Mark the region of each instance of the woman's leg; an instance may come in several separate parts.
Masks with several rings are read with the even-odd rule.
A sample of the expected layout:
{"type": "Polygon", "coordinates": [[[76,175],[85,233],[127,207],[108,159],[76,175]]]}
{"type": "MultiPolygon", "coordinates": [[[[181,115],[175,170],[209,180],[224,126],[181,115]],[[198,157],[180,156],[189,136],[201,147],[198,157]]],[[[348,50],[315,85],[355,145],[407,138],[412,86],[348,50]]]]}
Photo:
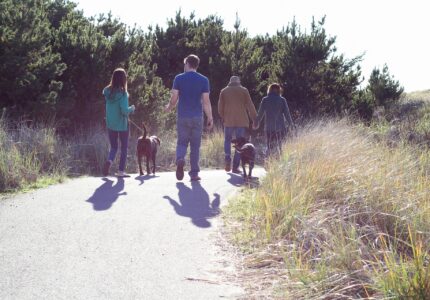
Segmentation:
{"type": "Polygon", "coordinates": [[[115,158],[118,148],[118,136],[119,132],[117,131],[112,130],[108,129],[108,134],[110,145],[110,150],[108,156],[108,161],[113,162],[115,158]]]}
{"type": "Polygon", "coordinates": [[[126,131],[120,131],[119,134],[121,145],[121,149],[119,166],[119,170],[120,172],[125,171],[125,168],[127,156],[128,142],[129,136],[129,132],[128,130],[126,131]]]}

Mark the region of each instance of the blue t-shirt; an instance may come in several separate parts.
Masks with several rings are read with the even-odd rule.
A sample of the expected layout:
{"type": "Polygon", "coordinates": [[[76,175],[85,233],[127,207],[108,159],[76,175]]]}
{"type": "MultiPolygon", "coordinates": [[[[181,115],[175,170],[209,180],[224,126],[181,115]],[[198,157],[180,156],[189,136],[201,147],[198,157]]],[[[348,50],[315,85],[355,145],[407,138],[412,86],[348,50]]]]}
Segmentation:
{"type": "Polygon", "coordinates": [[[179,99],[178,108],[177,112],[178,118],[186,118],[203,117],[203,111],[201,99],[203,93],[209,93],[209,82],[208,78],[197,72],[189,71],[177,75],[174,80],[172,88],[179,91],[179,99]]]}

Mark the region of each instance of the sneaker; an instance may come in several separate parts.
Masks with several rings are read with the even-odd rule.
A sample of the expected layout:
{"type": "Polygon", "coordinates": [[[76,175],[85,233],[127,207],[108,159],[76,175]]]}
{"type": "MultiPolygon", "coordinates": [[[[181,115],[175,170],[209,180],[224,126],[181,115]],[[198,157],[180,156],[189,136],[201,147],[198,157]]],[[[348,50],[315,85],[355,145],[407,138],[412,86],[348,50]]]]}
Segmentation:
{"type": "Polygon", "coordinates": [[[184,177],[184,167],[185,163],[184,160],[178,160],[177,163],[176,176],[177,180],[182,180],[184,177]]]}
{"type": "Polygon", "coordinates": [[[112,161],[108,160],[107,160],[104,165],[103,168],[102,172],[104,177],[108,176],[110,167],[112,163],[112,161]]]}
{"type": "Polygon", "coordinates": [[[199,181],[202,179],[197,175],[193,176],[191,176],[191,181],[199,181]]]}
{"type": "Polygon", "coordinates": [[[225,170],[226,172],[230,172],[231,170],[231,160],[227,160],[226,158],[225,163],[225,170]]]}
{"type": "Polygon", "coordinates": [[[242,171],[236,168],[237,169],[233,169],[232,172],[232,173],[237,174],[242,174],[242,171]]]}
{"type": "Polygon", "coordinates": [[[130,177],[130,175],[129,175],[123,171],[119,171],[115,173],[115,176],[120,177],[130,177]]]}

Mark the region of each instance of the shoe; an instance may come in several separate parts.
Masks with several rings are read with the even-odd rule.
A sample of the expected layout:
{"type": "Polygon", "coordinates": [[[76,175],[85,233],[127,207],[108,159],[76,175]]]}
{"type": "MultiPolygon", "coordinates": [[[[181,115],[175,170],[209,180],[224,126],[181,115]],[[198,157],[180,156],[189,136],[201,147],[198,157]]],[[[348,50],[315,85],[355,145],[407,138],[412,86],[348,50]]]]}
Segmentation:
{"type": "Polygon", "coordinates": [[[109,174],[109,170],[112,163],[112,161],[108,160],[107,160],[104,165],[103,168],[102,173],[104,177],[108,176],[109,174]]]}
{"type": "Polygon", "coordinates": [[[225,170],[226,172],[230,172],[231,170],[231,160],[225,160],[225,170]]]}
{"type": "Polygon", "coordinates": [[[115,176],[123,178],[125,177],[129,177],[131,176],[127,174],[123,171],[119,171],[115,173],[115,176]]]}
{"type": "Polygon", "coordinates": [[[177,180],[182,180],[184,177],[184,167],[185,163],[184,160],[178,160],[177,163],[176,176],[177,180]]]}
{"type": "Polygon", "coordinates": [[[237,174],[242,174],[242,171],[238,169],[234,169],[233,168],[232,173],[237,174]]]}
{"type": "Polygon", "coordinates": [[[202,179],[197,175],[193,176],[191,176],[191,181],[199,181],[202,179]]]}

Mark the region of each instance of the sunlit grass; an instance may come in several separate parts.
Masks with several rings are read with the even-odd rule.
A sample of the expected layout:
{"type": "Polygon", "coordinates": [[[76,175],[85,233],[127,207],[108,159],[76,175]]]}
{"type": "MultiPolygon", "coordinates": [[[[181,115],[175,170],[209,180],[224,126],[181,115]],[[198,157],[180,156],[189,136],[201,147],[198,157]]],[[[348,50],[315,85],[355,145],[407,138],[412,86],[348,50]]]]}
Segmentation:
{"type": "MultiPolygon", "coordinates": [[[[286,143],[280,159],[273,159],[267,163],[267,175],[259,188],[232,202],[229,208],[230,215],[241,225],[235,226],[235,240],[245,251],[254,251],[255,255],[271,257],[275,249],[283,253],[283,264],[278,272],[288,272],[289,278],[284,284],[285,298],[314,299],[341,299],[392,296],[407,299],[416,292],[408,293],[406,288],[398,291],[393,290],[389,278],[380,276],[389,270],[401,280],[408,282],[398,271],[413,266],[417,270],[426,270],[428,263],[427,254],[429,250],[428,235],[430,231],[429,152],[410,146],[389,147],[382,143],[375,143],[373,138],[344,121],[331,121],[311,124],[302,130],[298,137],[286,143]],[[409,239],[411,235],[418,235],[421,241],[409,239]],[[272,251],[263,251],[269,247],[272,251]]],[[[417,279],[411,276],[409,286],[420,286],[423,281],[427,285],[427,279],[417,279]]]]}

